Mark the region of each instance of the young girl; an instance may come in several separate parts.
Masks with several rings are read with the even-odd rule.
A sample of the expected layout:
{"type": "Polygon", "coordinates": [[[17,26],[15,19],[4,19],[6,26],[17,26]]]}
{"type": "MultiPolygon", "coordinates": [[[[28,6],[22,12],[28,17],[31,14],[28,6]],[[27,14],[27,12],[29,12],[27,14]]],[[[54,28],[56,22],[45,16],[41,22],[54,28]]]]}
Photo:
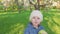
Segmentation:
{"type": "MultiPolygon", "coordinates": [[[[43,20],[43,15],[42,14],[39,10],[35,10],[31,12],[33,13],[30,14],[30,20],[29,18],[30,22],[28,25],[28,26],[24,32],[24,34],[38,34],[39,31],[44,30],[44,27],[40,25],[43,20]]],[[[43,33],[42,32],[42,34],[43,34],[43,33]]],[[[47,34],[47,33],[46,32],[46,34],[47,34]]]]}

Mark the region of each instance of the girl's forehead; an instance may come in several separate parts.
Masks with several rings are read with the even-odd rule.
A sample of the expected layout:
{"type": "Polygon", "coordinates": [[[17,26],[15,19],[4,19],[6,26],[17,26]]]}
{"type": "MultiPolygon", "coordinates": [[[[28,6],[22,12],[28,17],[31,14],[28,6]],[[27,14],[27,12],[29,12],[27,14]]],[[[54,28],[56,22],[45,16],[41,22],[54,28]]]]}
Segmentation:
{"type": "Polygon", "coordinates": [[[38,16],[34,16],[32,17],[41,18],[38,16]]]}
{"type": "Polygon", "coordinates": [[[37,18],[41,18],[37,16],[33,16],[34,19],[34,17],[37,18]]]}

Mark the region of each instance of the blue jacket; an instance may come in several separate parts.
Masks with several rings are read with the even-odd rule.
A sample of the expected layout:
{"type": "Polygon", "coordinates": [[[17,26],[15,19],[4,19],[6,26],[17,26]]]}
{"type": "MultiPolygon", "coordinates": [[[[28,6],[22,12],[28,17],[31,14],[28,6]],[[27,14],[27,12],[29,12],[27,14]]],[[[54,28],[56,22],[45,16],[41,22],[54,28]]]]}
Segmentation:
{"type": "Polygon", "coordinates": [[[38,34],[39,31],[44,29],[43,26],[40,25],[38,28],[39,29],[34,28],[32,24],[30,23],[24,32],[24,34],[38,34]]]}

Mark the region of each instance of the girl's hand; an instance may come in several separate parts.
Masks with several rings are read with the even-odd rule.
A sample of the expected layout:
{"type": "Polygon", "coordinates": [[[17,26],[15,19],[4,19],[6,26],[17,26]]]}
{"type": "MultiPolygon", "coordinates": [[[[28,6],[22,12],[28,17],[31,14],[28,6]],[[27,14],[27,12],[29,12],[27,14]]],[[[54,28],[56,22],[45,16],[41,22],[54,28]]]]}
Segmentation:
{"type": "Polygon", "coordinates": [[[40,30],[38,34],[49,34],[44,30],[40,30]]]}

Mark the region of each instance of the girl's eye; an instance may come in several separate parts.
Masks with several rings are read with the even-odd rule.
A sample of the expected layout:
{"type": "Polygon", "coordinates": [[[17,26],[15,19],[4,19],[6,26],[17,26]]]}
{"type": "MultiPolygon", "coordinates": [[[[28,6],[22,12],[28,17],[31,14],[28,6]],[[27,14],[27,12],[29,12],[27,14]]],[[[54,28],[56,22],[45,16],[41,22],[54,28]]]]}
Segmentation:
{"type": "Polygon", "coordinates": [[[32,18],[35,19],[35,17],[32,18]]]}
{"type": "MultiPolygon", "coordinates": [[[[36,17],[33,17],[34,20],[36,17]]],[[[41,18],[36,18],[39,19],[41,18]]]]}
{"type": "Polygon", "coordinates": [[[39,19],[41,18],[36,18],[39,19]]]}

